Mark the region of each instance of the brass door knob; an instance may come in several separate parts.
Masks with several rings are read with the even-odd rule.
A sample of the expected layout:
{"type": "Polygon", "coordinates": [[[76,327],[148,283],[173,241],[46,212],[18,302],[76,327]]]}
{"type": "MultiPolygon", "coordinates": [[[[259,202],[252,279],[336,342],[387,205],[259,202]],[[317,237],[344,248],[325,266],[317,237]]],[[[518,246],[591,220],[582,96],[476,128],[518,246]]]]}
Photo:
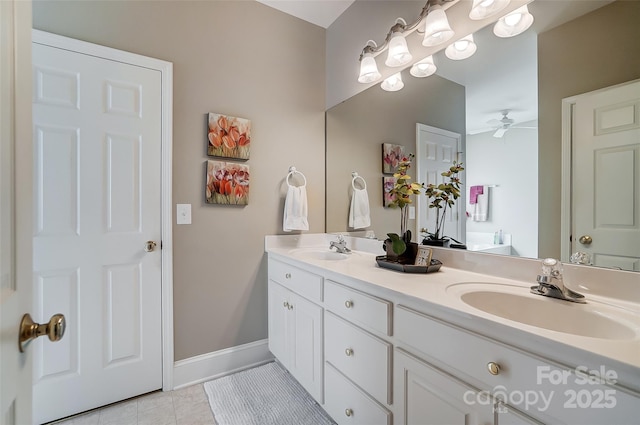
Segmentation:
{"type": "Polygon", "coordinates": [[[579,242],[584,245],[589,245],[591,244],[593,240],[591,236],[587,235],[584,235],[579,238],[579,242]]]}
{"type": "Polygon", "coordinates": [[[52,342],[59,341],[64,335],[66,327],[66,321],[64,315],[60,314],[53,315],[48,323],[40,324],[34,322],[28,313],[23,316],[20,324],[19,337],[19,351],[23,353],[29,341],[46,334],[52,342]]]}
{"type": "Polygon", "coordinates": [[[147,241],[145,244],[144,249],[146,252],[150,252],[154,251],[156,246],[157,246],[156,242],[152,241],[147,241]]]}

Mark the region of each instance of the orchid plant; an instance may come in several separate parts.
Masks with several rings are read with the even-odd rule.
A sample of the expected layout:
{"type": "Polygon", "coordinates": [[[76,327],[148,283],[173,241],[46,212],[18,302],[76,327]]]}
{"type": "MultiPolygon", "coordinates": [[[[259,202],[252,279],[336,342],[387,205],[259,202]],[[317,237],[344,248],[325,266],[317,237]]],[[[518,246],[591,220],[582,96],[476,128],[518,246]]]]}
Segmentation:
{"type": "Polygon", "coordinates": [[[396,181],[393,187],[389,192],[392,200],[388,206],[392,208],[400,208],[401,212],[401,237],[394,233],[389,233],[388,236],[392,240],[394,253],[401,255],[406,249],[406,243],[411,242],[411,232],[407,230],[408,218],[408,205],[412,204],[412,195],[419,194],[424,185],[419,183],[411,182],[411,176],[407,172],[415,155],[410,153],[407,157],[403,157],[398,164],[397,171],[393,174],[396,181]]]}
{"type": "Polygon", "coordinates": [[[425,189],[425,194],[429,200],[428,207],[436,209],[436,227],[435,232],[427,232],[430,240],[440,240],[444,238],[444,228],[446,217],[447,209],[452,208],[461,194],[460,190],[461,182],[458,174],[464,170],[463,164],[454,162],[448,170],[440,174],[448,180],[438,185],[428,184],[425,189]]]}

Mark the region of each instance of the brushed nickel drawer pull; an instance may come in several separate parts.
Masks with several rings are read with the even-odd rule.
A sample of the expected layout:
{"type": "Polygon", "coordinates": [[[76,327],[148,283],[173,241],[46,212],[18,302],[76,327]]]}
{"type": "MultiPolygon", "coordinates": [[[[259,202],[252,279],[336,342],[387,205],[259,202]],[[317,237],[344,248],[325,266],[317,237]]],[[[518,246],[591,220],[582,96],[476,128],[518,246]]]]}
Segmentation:
{"type": "Polygon", "coordinates": [[[349,348],[348,347],[345,351],[346,356],[353,356],[354,352],[353,353],[353,349],[349,348]]]}
{"type": "Polygon", "coordinates": [[[353,414],[353,410],[351,409],[347,409],[345,410],[345,414],[347,417],[351,417],[353,414]]]}
{"type": "Polygon", "coordinates": [[[351,308],[353,306],[353,302],[351,300],[347,300],[346,302],[345,300],[345,307],[347,308],[351,308]]]}

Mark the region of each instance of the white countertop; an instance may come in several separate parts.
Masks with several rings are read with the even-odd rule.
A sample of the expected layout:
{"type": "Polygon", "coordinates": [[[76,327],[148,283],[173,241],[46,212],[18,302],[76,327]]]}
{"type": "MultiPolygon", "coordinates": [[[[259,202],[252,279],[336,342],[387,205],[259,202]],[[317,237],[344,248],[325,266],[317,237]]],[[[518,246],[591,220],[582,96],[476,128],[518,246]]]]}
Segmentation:
{"type": "MultiPolygon", "coordinates": [[[[451,285],[459,283],[478,282],[508,285],[505,289],[522,288],[522,296],[540,297],[529,293],[529,289],[535,282],[535,274],[525,281],[469,271],[444,265],[435,273],[417,274],[405,273],[378,267],[375,257],[383,254],[381,241],[352,238],[347,238],[347,244],[353,251],[346,260],[331,261],[313,258],[299,253],[301,248],[329,249],[329,241],[336,239],[335,235],[317,234],[290,236],[267,236],[264,249],[273,257],[344,282],[345,278],[364,289],[371,285],[383,293],[389,291],[404,304],[414,308],[421,306],[434,316],[451,323],[536,354],[547,359],[569,367],[585,366],[596,369],[603,365],[610,370],[615,370],[619,377],[618,381],[621,386],[640,392],[640,305],[632,302],[588,294],[587,301],[595,306],[599,304],[618,307],[624,310],[636,335],[633,339],[616,340],[587,337],[549,330],[501,318],[470,306],[461,300],[451,285]]],[[[569,302],[549,299],[549,302],[567,303],[567,308],[576,307],[569,302]]],[[[500,256],[490,256],[490,261],[499,264],[500,256]]],[[[517,259],[510,259],[510,265],[517,264],[517,259]]],[[[532,261],[523,259],[523,266],[532,261]]]]}

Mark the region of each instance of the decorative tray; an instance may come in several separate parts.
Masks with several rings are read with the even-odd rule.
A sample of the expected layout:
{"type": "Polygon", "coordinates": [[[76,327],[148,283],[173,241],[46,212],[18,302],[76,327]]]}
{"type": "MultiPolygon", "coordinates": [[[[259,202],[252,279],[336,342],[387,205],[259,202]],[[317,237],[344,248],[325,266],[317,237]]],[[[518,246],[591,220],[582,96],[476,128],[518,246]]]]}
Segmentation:
{"type": "Polygon", "coordinates": [[[388,261],[386,255],[376,256],[376,261],[379,266],[380,267],[403,272],[406,273],[429,273],[438,271],[442,265],[442,262],[436,259],[431,259],[430,266],[420,266],[412,264],[405,264],[401,262],[395,261],[388,261]]]}

